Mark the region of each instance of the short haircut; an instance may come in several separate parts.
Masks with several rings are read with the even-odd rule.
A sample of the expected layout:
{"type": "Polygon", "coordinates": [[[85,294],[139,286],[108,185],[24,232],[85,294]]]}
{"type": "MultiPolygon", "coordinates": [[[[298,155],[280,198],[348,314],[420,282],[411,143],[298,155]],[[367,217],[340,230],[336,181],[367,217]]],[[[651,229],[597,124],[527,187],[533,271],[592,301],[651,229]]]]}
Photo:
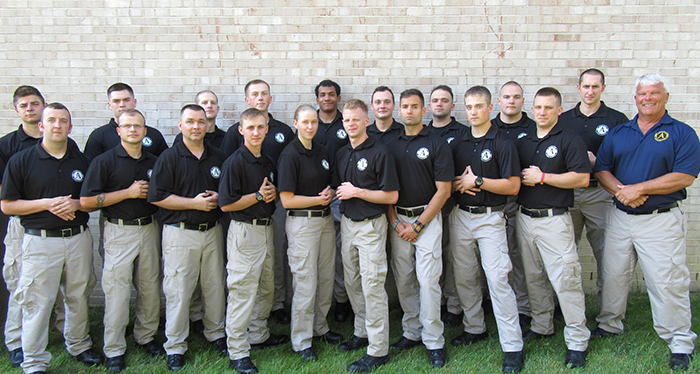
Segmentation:
{"type": "Polygon", "coordinates": [[[71,114],[69,110],[64,104],[58,102],[54,102],[44,106],[46,107],[42,110],[41,119],[42,123],[43,121],[44,113],[45,111],[50,109],[59,110],[65,110],[68,114],[69,119],[69,123],[72,123],[72,119],[71,114]]]}
{"type": "Polygon", "coordinates": [[[199,96],[205,93],[210,93],[215,96],[218,104],[218,97],[213,91],[209,90],[203,90],[199,92],[195,95],[195,103],[198,103],[199,101],[199,96]]]}
{"type": "Polygon", "coordinates": [[[401,92],[400,97],[400,102],[405,98],[411,97],[413,96],[417,96],[420,98],[421,104],[424,108],[425,106],[425,102],[423,93],[419,90],[415,88],[411,88],[413,89],[408,89],[401,92]]]}
{"type": "Polygon", "coordinates": [[[601,81],[602,85],[605,85],[605,77],[604,73],[600,70],[595,68],[590,68],[585,70],[580,74],[579,79],[579,85],[581,85],[583,77],[583,76],[587,74],[592,75],[597,75],[601,77],[601,81]]]}
{"type": "Polygon", "coordinates": [[[24,97],[34,95],[39,97],[43,105],[46,103],[44,98],[38,89],[32,86],[22,85],[17,88],[14,92],[13,97],[13,105],[16,107],[19,100],[24,97]]]}
{"type": "MultiPolygon", "coordinates": [[[[517,82],[512,80],[503,84],[500,89],[502,91],[504,87],[508,86],[509,85],[514,85],[520,88],[521,92],[523,92],[523,87],[517,82]]],[[[499,93],[500,95],[500,90],[499,93]]]]}
{"type": "Polygon", "coordinates": [[[240,120],[240,124],[242,125],[244,120],[246,121],[251,120],[256,117],[261,116],[265,119],[265,116],[263,112],[255,108],[248,108],[241,113],[240,120]]]}
{"type": "Polygon", "coordinates": [[[118,115],[117,120],[118,124],[120,119],[123,115],[136,116],[141,116],[145,124],[145,118],[144,116],[139,110],[135,109],[126,109],[118,115]]]}
{"type": "Polygon", "coordinates": [[[430,95],[432,98],[432,95],[435,91],[439,90],[443,90],[448,92],[451,96],[453,102],[454,100],[454,95],[452,90],[449,86],[445,85],[438,85],[433,88],[430,95]]]}
{"type": "Polygon", "coordinates": [[[361,109],[365,116],[368,116],[368,108],[366,104],[361,100],[359,99],[351,99],[344,104],[343,110],[346,110],[361,109]]]}
{"type": "Polygon", "coordinates": [[[311,111],[315,113],[316,114],[317,113],[315,108],[311,105],[307,104],[302,104],[295,110],[294,115],[294,120],[299,120],[299,117],[302,112],[311,111]]]}
{"type": "Polygon", "coordinates": [[[555,97],[557,101],[559,107],[561,107],[562,103],[562,98],[560,92],[556,89],[552,87],[543,87],[538,90],[535,95],[535,98],[540,96],[545,97],[555,97]]]}
{"type": "Polygon", "coordinates": [[[484,86],[477,85],[470,88],[466,91],[465,95],[465,99],[470,96],[483,96],[486,100],[487,104],[491,104],[492,96],[490,90],[484,86]]]}
{"type": "Polygon", "coordinates": [[[206,116],[206,110],[205,112],[204,108],[197,104],[188,104],[184,106],[183,106],[180,112],[180,116],[182,116],[185,111],[188,110],[200,111],[204,113],[206,116]]]}
{"type": "Polygon", "coordinates": [[[636,95],[636,90],[640,85],[645,86],[658,84],[661,82],[666,93],[670,93],[668,86],[669,86],[667,79],[659,74],[653,73],[645,74],[640,77],[636,80],[633,93],[636,95]]]}
{"type": "Polygon", "coordinates": [[[245,95],[248,96],[248,90],[251,85],[257,84],[261,84],[261,83],[266,85],[269,93],[270,89],[270,87],[268,83],[261,79],[254,79],[250,81],[245,85],[244,90],[245,95]]]}
{"type": "Polygon", "coordinates": [[[391,94],[392,102],[393,104],[394,100],[394,96],[393,92],[389,87],[385,86],[379,86],[375,88],[371,96],[371,102],[373,102],[373,98],[376,92],[388,92],[391,94]]]}
{"type": "Polygon", "coordinates": [[[337,96],[341,96],[341,89],[339,85],[335,82],[331,80],[327,79],[326,80],[322,80],[315,88],[314,90],[316,98],[320,97],[319,96],[319,91],[320,87],[334,87],[337,96]]]}
{"type": "Polygon", "coordinates": [[[119,82],[112,85],[107,89],[107,93],[108,97],[109,98],[112,92],[119,91],[123,91],[125,90],[129,92],[132,97],[134,97],[134,92],[132,88],[132,87],[125,83],[119,82]]]}

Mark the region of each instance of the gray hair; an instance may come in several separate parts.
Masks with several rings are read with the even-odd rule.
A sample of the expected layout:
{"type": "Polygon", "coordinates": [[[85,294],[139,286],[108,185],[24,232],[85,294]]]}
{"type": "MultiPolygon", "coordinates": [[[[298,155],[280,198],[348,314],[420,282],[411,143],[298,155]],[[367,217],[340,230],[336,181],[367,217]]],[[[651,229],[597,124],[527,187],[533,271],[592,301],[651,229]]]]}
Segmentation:
{"type": "Polygon", "coordinates": [[[669,88],[668,89],[669,84],[666,78],[665,78],[659,74],[653,73],[645,74],[640,77],[636,80],[633,93],[636,95],[637,88],[641,85],[642,86],[647,86],[662,83],[664,89],[666,93],[670,93],[669,88]]]}

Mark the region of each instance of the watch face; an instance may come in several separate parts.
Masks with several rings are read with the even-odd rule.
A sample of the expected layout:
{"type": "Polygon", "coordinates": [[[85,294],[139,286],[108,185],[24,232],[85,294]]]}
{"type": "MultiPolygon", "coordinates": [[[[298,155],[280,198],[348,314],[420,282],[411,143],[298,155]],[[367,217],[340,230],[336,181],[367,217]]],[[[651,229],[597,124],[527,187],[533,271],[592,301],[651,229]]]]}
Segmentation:
{"type": "Polygon", "coordinates": [[[475,180],[475,186],[480,188],[483,183],[483,178],[481,177],[477,177],[475,180]]]}
{"type": "Polygon", "coordinates": [[[263,199],[262,193],[261,195],[259,192],[256,192],[256,198],[258,201],[262,201],[263,199]]]}

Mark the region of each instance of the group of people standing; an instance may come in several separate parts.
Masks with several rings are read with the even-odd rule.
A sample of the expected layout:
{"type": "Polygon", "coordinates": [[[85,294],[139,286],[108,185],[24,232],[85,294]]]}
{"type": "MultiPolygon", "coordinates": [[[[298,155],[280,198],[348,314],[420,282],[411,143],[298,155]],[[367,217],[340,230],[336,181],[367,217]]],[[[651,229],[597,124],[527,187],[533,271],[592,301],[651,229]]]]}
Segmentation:
{"type": "Polygon", "coordinates": [[[685,238],[687,219],[679,203],[700,171],[700,144],[693,128],[670,117],[665,108],[669,95],[667,80],[654,73],[638,78],[633,92],[639,113],[632,120],[602,103],[606,77],[599,69],[588,69],[579,76],[580,104],[563,113],[560,91],[548,86],[535,93],[531,120],[524,111],[523,88],[514,80],[503,84],[497,98],[501,111],[492,119],[492,93],[484,86],[469,87],[463,98],[469,127],[454,120],[455,98],[450,86],[435,86],[428,100],[415,88],[399,93],[399,122],[394,120],[395,96],[388,86],[376,87],[369,105],[352,98],[339,110],[341,86],[327,79],[315,86],[318,108],[301,104],[294,113],[294,131],[267,112],[272,99],[269,84],[256,78],[244,87],[248,106],[237,123],[226,131],[217,128],[218,96],[206,89],[181,109],[177,137],[169,149],[160,131],[146,125],[130,86],[117,82],[106,91],[114,118],[90,134],[83,154],[68,136],[72,128],[70,111],[60,103],[47,104],[36,88],[22,85],[14,93],[14,105],[23,125],[0,140],[2,170],[1,208],[9,216],[3,272],[11,297],[4,339],[12,362],[28,373],[44,373],[52,356],[46,351],[50,315],[55,303],[68,353],[89,366],[104,362],[88,335],[87,298],[94,284],[88,212],[100,209],[100,250],[103,260],[102,288],[105,294],[104,341],[105,367],[114,372],[125,369],[126,333],[132,284],[137,291],[133,337],[137,346],[154,356],[166,353],[169,370],[183,368],[190,329],[200,332],[241,373],[258,373],[249,351],[287,343],[288,336],[271,334],[266,323],[270,315],[291,324],[291,347],[304,361],[318,360],[312,343],[323,340],[349,352],[367,347],[367,354],[348,366],[350,372],[369,372],[389,361],[389,351],[425,346],[431,367],[446,365],[444,325],[463,325],[463,332],[450,341],[456,347],[487,339],[480,273],[485,275],[507,373],[520,372],[524,365],[523,342],[554,337],[553,316],[557,299],[564,319],[565,366],[584,367],[590,338],[610,337],[622,333],[628,291],[637,259],[645,275],[657,333],[670,345],[672,369],[687,369],[696,336],[692,331],[685,238]],[[586,323],[578,245],[584,226],[598,265],[598,326],[591,334],[586,323]],[[402,337],[390,345],[388,299],[385,287],[388,266],[392,267],[402,311],[402,337]],[[327,319],[334,297],[337,321],[354,314],[354,333],[348,340],[329,329],[327,319]],[[160,315],[161,279],[165,302],[165,344],[155,341],[160,315]],[[291,316],[284,310],[286,269],[292,276],[291,316]],[[426,127],[422,121],[429,108],[434,117],[426,127]],[[370,125],[369,108],[376,120],[370,125]]]}

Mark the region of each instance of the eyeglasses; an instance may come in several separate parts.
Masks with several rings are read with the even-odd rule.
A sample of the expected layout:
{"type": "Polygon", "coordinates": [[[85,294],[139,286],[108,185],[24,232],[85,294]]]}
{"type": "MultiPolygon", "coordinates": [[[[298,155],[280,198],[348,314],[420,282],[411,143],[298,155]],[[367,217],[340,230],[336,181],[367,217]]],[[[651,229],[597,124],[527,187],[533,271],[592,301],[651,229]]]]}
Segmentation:
{"type": "Polygon", "coordinates": [[[145,127],[145,125],[135,124],[123,124],[125,125],[120,125],[119,127],[128,129],[131,128],[135,129],[136,130],[144,129],[145,127]]]}

